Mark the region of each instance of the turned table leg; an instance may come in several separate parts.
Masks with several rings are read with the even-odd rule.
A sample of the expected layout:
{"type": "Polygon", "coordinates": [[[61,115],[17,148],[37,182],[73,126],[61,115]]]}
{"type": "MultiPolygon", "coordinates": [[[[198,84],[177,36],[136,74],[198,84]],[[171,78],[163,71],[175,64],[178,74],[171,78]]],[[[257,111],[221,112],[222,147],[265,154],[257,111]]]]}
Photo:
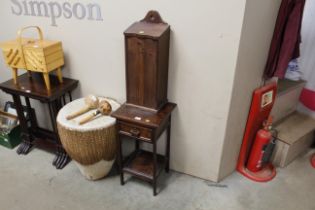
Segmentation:
{"type": "Polygon", "coordinates": [[[52,163],[57,169],[61,169],[63,168],[69,163],[70,159],[66,152],[63,148],[60,141],[57,128],[56,118],[59,110],[60,110],[61,106],[61,99],[57,99],[57,100],[50,102],[49,103],[49,110],[53,131],[55,135],[56,147],[56,155],[52,163]]]}
{"type": "Polygon", "coordinates": [[[156,196],[157,194],[156,190],[157,182],[157,172],[156,174],[157,170],[157,154],[156,143],[156,139],[154,139],[153,148],[153,195],[156,196]]]}
{"type": "Polygon", "coordinates": [[[57,168],[55,169],[62,169],[69,163],[71,159],[70,158],[66,152],[61,145],[57,145],[56,148],[56,155],[54,159],[52,164],[57,168]]]}
{"type": "Polygon", "coordinates": [[[169,124],[167,128],[167,132],[166,147],[166,159],[165,170],[168,174],[169,170],[170,160],[170,145],[171,129],[171,116],[169,119],[169,124]]]}
{"type": "Polygon", "coordinates": [[[117,137],[118,142],[117,145],[117,160],[119,168],[120,178],[121,185],[124,185],[124,179],[123,164],[122,147],[122,142],[120,134],[118,132],[117,137]]]}
{"type": "Polygon", "coordinates": [[[28,154],[33,145],[32,143],[33,139],[28,127],[26,117],[25,118],[23,107],[21,101],[20,96],[16,95],[13,94],[13,100],[16,107],[16,109],[19,121],[21,128],[21,134],[22,142],[18,148],[17,151],[18,154],[28,154]]]}
{"type": "Polygon", "coordinates": [[[38,128],[37,118],[36,115],[31,106],[30,99],[27,97],[25,97],[25,102],[27,109],[27,114],[31,124],[30,126],[31,126],[32,131],[36,129],[37,128],[38,128]]]}

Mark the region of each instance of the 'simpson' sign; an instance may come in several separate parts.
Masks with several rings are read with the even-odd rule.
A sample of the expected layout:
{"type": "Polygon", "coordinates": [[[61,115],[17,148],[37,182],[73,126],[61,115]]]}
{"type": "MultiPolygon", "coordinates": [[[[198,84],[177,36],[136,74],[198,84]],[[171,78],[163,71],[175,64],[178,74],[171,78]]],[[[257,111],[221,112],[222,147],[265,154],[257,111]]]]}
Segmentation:
{"type": "Polygon", "coordinates": [[[30,16],[45,17],[50,18],[52,26],[57,26],[57,19],[62,17],[68,19],[75,18],[81,20],[85,19],[93,21],[103,21],[101,8],[99,4],[93,3],[89,3],[85,4],[77,2],[75,3],[55,1],[48,1],[30,0],[32,1],[24,0],[23,1],[17,0],[11,0],[11,11],[14,15],[21,16],[21,15],[26,16],[30,16]]]}

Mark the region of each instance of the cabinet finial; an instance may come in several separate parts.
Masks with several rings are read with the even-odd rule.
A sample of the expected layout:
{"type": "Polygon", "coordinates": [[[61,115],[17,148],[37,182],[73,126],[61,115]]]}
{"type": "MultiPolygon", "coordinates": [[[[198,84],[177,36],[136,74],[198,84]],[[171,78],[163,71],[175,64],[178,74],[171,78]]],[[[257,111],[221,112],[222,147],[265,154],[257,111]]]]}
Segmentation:
{"type": "Polygon", "coordinates": [[[161,17],[158,11],[152,10],[150,11],[149,11],[143,20],[140,21],[142,22],[157,23],[165,23],[161,17]]]}

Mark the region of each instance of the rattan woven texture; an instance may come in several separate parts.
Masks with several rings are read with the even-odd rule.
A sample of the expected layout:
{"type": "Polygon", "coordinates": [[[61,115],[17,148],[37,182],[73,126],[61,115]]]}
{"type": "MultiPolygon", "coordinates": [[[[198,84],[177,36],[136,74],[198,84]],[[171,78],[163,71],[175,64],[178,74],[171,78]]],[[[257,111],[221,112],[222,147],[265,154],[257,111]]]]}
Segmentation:
{"type": "Polygon", "coordinates": [[[109,161],[115,159],[116,141],[115,135],[116,137],[115,125],[106,128],[93,131],[88,131],[82,132],[70,130],[58,124],[58,129],[60,138],[63,146],[66,151],[70,157],[78,162],[83,165],[90,165],[96,163],[103,159],[109,161]]]}
{"type": "MultiPolygon", "coordinates": [[[[58,131],[62,145],[70,157],[74,160],[83,165],[91,165],[103,160],[110,161],[114,160],[116,151],[116,132],[115,119],[110,116],[105,116],[99,115],[89,122],[83,125],[79,125],[79,121],[94,110],[92,110],[72,120],[67,120],[66,117],[68,114],[81,108],[85,105],[83,98],[70,102],[59,111],[57,118],[57,123],[58,131]]],[[[109,98],[97,97],[101,100],[107,100],[113,108],[113,111],[119,108],[120,104],[114,100],[109,98]]]]}

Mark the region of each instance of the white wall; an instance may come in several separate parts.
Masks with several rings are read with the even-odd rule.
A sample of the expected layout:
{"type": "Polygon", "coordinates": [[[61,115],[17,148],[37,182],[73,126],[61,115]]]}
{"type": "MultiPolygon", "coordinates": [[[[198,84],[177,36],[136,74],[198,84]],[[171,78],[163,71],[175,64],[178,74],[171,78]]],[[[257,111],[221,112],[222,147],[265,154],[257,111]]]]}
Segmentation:
{"type": "Polygon", "coordinates": [[[315,1],[306,1],[302,24],[302,32],[301,30],[302,42],[300,48],[300,57],[299,61],[300,69],[303,73],[302,78],[308,81],[306,87],[312,90],[315,90],[315,75],[314,71],[315,67],[315,26],[314,22],[315,16],[315,1]]]}
{"type": "MultiPolygon", "coordinates": [[[[66,58],[66,65],[63,71],[64,75],[80,80],[80,86],[74,95],[83,96],[90,93],[115,97],[121,102],[125,102],[124,40],[123,31],[132,23],[143,18],[148,10],[153,9],[158,10],[165,21],[169,23],[172,29],[171,39],[168,100],[178,103],[178,107],[173,116],[171,152],[171,169],[214,181],[218,180],[219,167],[226,128],[231,95],[245,4],[245,0],[235,1],[223,0],[219,1],[209,0],[191,1],[181,0],[161,0],[157,1],[149,0],[135,0],[131,1],[113,0],[82,0],[82,2],[98,2],[102,8],[103,22],[57,19],[58,27],[51,27],[49,18],[27,17],[12,15],[10,9],[10,0],[0,2],[0,24],[1,28],[0,39],[2,41],[15,38],[18,28],[29,25],[38,25],[43,29],[46,39],[62,40],[66,58]]],[[[11,78],[11,73],[0,58],[1,82],[11,78]]],[[[8,99],[7,95],[1,93],[1,103],[8,99]]]]}
{"type": "MultiPolygon", "coordinates": [[[[315,72],[314,74],[315,66],[315,26],[314,22],[315,16],[315,1],[306,1],[303,17],[301,34],[302,36],[302,41],[300,49],[300,53],[299,63],[301,72],[303,73],[302,78],[307,81],[306,88],[313,90],[315,90],[315,72]]],[[[307,114],[315,118],[315,112],[309,109],[300,103],[298,107],[298,110],[307,114]]]]}

